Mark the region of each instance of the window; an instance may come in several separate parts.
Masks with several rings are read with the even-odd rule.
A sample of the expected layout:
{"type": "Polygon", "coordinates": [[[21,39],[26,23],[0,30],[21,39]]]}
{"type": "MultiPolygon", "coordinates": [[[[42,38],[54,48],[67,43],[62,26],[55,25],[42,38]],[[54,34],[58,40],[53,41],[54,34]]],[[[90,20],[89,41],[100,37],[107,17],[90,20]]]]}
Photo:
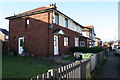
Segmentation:
{"type": "Polygon", "coordinates": [[[23,39],[20,39],[20,46],[22,47],[24,44],[23,39]]]}
{"type": "Polygon", "coordinates": [[[75,31],[77,31],[77,26],[75,26],[75,31]]]}
{"type": "Polygon", "coordinates": [[[68,44],[68,37],[64,37],[64,46],[68,46],[69,42],[68,44]]]}
{"type": "Polygon", "coordinates": [[[13,42],[15,45],[16,41],[16,37],[13,37],[13,42]]]}
{"type": "Polygon", "coordinates": [[[80,45],[81,47],[85,47],[85,41],[80,41],[80,45]]]}
{"type": "Polygon", "coordinates": [[[58,24],[59,24],[59,15],[55,13],[55,23],[58,24]]]}
{"type": "Polygon", "coordinates": [[[29,28],[29,24],[30,22],[28,18],[26,20],[26,24],[25,29],[28,29],[29,28]]]}
{"type": "Polygon", "coordinates": [[[75,38],[75,46],[80,46],[78,44],[79,42],[79,38],[75,38]]]}
{"type": "Polygon", "coordinates": [[[68,27],[68,19],[65,19],[65,27],[69,28],[68,27]]]}

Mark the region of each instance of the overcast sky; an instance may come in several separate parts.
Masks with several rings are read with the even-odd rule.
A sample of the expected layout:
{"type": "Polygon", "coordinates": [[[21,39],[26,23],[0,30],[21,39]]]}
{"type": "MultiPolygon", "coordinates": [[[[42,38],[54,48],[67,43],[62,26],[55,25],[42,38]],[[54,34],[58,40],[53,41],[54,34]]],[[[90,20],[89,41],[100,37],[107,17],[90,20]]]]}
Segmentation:
{"type": "MultiPolygon", "coordinates": [[[[73,19],[80,24],[84,26],[86,26],[93,25],[95,29],[96,36],[100,38],[104,41],[116,40],[118,37],[117,38],[118,22],[118,2],[56,2],[57,6],[57,9],[68,16],[73,19]]],[[[13,16],[15,14],[16,14],[27,11],[33,9],[43,6],[47,6],[54,2],[1,2],[0,5],[0,17],[0,28],[4,28],[8,30],[10,29],[8,27],[9,21],[4,19],[6,18],[4,17],[13,16]]]]}

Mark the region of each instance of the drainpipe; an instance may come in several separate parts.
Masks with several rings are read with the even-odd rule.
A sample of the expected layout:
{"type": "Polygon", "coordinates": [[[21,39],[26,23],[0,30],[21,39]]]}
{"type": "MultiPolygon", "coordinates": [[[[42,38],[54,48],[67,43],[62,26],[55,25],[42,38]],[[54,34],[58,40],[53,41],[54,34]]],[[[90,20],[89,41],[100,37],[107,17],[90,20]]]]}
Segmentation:
{"type": "Polygon", "coordinates": [[[47,51],[47,55],[49,58],[49,31],[50,19],[50,12],[48,12],[48,42],[47,51]]]}

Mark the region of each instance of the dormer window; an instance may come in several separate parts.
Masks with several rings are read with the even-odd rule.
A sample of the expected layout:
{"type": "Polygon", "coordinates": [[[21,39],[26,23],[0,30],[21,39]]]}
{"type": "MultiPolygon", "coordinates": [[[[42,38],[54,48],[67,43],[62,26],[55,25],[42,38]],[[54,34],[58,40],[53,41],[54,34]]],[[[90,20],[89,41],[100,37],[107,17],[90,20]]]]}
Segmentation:
{"type": "Polygon", "coordinates": [[[29,28],[29,24],[30,22],[28,17],[26,20],[26,24],[25,29],[28,29],[29,28]]]}
{"type": "Polygon", "coordinates": [[[55,23],[58,24],[59,24],[59,16],[56,12],[55,14],[55,23]]]}
{"type": "Polygon", "coordinates": [[[65,27],[69,28],[68,27],[68,19],[65,18],[65,27]]]}

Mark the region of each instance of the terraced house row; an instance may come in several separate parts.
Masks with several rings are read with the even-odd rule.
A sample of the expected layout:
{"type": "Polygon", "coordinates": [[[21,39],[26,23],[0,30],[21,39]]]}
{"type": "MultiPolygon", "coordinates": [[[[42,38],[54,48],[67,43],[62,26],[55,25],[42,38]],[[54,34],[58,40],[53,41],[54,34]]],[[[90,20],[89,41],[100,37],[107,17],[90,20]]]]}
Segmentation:
{"type": "Polygon", "coordinates": [[[92,26],[83,26],[72,19],[58,10],[57,9],[56,4],[50,4],[50,6],[45,7],[45,6],[22,13],[13,16],[7,17],[5,18],[9,20],[9,50],[13,50],[17,52],[18,54],[22,54],[24,52],[37,56],[53,56],[63,54],[68,54],[69,50],[70,47],[79,46],[83,47],[84,46],[89,47],[93,47],[95,44],[95,36],[94,27],[92,26]]]}

